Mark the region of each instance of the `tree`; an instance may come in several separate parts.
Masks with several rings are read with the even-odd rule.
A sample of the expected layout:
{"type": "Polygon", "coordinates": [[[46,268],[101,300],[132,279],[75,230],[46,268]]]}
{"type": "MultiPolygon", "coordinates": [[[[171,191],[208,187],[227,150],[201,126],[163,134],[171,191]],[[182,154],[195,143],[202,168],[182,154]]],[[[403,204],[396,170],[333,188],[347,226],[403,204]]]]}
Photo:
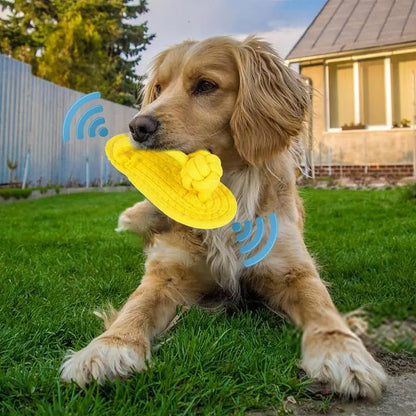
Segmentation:
{"type": "Polygon", "coordinates": [[[141,57],[141,53],[155,36],[147,34],[147,23],[136,25],[128,23],[147,11],[146,0],[139,0],[133,3],[129,0],[0,0],[0,7],[4,10],[8,10],[10,15],[0,19],[0,52],[8,54],[32,65],[34,74],[66,87],[75,89],[83,92],[100,91],[103,98],[128,105],[134,105],[137,100],[137,85],[139,78],[133,70],[141,57]]]}

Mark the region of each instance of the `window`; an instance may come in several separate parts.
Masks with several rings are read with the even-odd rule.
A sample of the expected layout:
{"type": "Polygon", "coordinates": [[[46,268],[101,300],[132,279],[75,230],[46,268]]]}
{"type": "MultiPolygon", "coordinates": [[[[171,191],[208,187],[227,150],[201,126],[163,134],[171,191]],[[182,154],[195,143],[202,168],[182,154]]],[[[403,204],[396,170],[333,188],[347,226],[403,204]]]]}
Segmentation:
{"type": "Polygon", "coordinates": [[[373,59],[359,62],[360,96],[360,120],[364,125],[375,126],[386,125],[386,107],[385,84],[385,78],[384,59],[373,59]]]}
{"type": "Polygon", "coordinates": [[[413,82],[413,77],[416,77],[416,52],[402,55],[391,57],[391,71],[392,93],[392,102],[393,123],[400,125],[401,120],[406,119],[413,123],[416,109],[414,107],[413,101],[415,100],[416,88],[416,78],[413,82]]]}
{"type": "Polygon", "coordinates": [[[339,63],[329,65],[329,90],[330,112],[330,128],[337,128],[354,122],[354,90],[353,86],[354,82],[353,77],[353,63],[339,63]]]}
{"type": "Polygon", "coordinates": [[[374,59],[366,59],[354,61],[343,61],[327,64],[326,83],[328,90],[327,95],[329,115],[328,125],[329,129],[339,129],[344,126],[353,126],[364,125],[371,129],[381,129],[403,126],[407,126],[416,122],[416,52],[395,54],[390,56],[374,59]]]}

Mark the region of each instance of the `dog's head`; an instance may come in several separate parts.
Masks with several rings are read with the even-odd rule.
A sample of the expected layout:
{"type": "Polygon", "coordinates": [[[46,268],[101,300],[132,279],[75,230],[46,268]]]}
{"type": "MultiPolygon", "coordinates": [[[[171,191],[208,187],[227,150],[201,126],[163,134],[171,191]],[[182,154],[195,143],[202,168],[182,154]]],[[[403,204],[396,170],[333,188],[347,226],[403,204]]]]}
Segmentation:
{"type": "Polygon", "coordinates": [[[300,132],[308,106],[309,98],[305,87],[298,75],[284,65],[268,43],[250,37],[242,42],[226,37],[218,37],[199,42],[187,41],[165,51],[155,58],[150,78],[144,90],[141,112],[131,121],[130,128],[136,147],[150,149],[177,149],[188,153],[200,149],[207,149],[218,155],[224,162],[237,163],[243,161],[256,164],[269,159],[289,146],[291,138],[300,132]]]}

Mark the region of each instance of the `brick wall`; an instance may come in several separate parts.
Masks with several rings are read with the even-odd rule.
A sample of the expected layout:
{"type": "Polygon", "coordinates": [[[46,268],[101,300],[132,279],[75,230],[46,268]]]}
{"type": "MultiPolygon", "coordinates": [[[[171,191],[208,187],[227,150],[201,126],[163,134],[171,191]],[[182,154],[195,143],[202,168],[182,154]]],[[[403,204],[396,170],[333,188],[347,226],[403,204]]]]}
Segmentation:
{"type": "Polygon", "coordinates": [[[362,165],[335,165],[331,166],[331,175],[329,173],[329,169],[327,165],[323,165],[315,166],[315,177],[331,176],[336,178],[343,177],[354,177],[367,176],[365,175],[376,177],[404,177],[413,176],[413,165],[409,164],[399,164],[397,165],[382,165],[368,166],[366,167],[362,165]]]}

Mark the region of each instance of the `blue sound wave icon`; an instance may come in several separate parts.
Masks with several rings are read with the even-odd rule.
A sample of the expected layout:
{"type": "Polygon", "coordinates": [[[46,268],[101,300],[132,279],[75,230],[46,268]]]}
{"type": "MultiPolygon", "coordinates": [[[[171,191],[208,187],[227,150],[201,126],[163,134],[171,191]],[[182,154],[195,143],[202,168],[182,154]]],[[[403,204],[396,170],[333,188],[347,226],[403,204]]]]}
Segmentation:
{"type": "MultiPolygon", "coordinates": [[[[255,255],[243,261],[244,267],[249,267],[257,263],[266,257],[272,249],[278,237],[278,222],[276,213],[269,214],[270,228],[270,233],[267,241],[264,247],[255,255]]],[[[263,237],[265,228],[264,227],[264,222],[263,218],[259,217],[256,220],[256,231],[252,240],[241,246],[239,250],[243,255],[252,251],[260,244],[263,237]]],[[[248,239],[251,235],[253,231],[253,227],[251,221],[245,221],[244,226],[238,222],[233,223],[232,227],[233,231],[237,233],[241,231],[241,233],[236,235],[237,242],[242,242],[248,239]]]]}
{"type": "MultiPolygon", "coordinates": [[[[66,115],[64,120],[62,133],[64,142],[70,142],[70,131],[71,123],[77,111],[84,105],[96,99],[102,98],[100,92],[94,92],[84,96],[79,99],[71,106],[66,115]]],[[[103,106],[98,104],[87,109],[82,115],[76,125],[76,135],[77,139],[84,139],[84,130],[88,120],[95,115],[103,112],[103,106]]],[[[99,136],[104,137],[108,135],[108,130],[105,126],[99,127],[105,123],[104,117],[96,117],[90,124],[88,128],[88,137],[96,137],[97,129],[99,136]]]]}

